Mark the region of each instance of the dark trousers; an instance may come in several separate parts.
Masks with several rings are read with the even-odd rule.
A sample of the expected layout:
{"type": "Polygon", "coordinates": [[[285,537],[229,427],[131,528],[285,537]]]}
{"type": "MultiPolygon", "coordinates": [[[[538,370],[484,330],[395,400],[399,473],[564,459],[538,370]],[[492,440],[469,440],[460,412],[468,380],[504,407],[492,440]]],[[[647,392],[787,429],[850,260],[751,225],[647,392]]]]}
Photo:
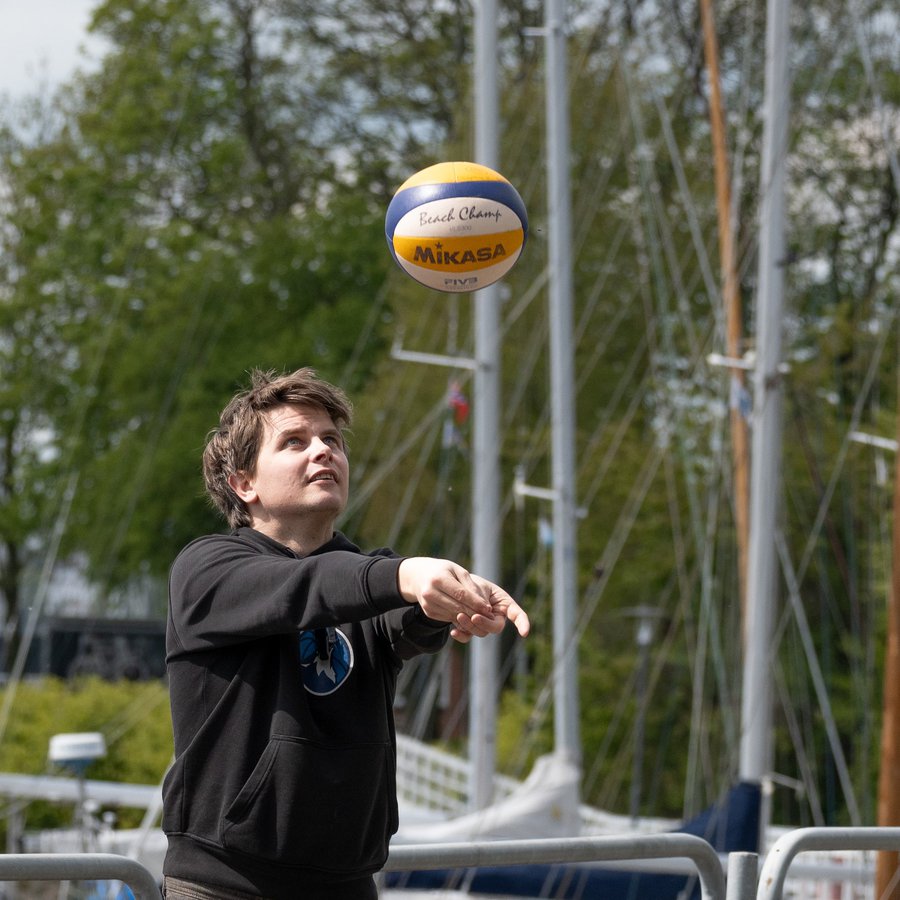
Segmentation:
{"type": "MultiPolygon", "coordinates": [[[[297,885],[296,900],[377,900],[377,890],[373,879],[369,877],[351,882],[337,882],[327,885],[306,885],[300,880],[297,885]]],[[[192,882],[166,876],[164,880],[163,893],[165,900],[268,900],[263,897],[212,885],[192,882]]]]}

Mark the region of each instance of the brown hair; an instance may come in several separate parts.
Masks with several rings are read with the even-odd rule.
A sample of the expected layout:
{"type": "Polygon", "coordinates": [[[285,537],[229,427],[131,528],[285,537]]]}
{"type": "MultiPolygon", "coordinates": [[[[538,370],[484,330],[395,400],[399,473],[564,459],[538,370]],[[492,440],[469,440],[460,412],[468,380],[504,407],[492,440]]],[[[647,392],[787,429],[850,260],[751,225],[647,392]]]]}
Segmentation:
{"type": "Polygon", "coordinates": [[[203,454],[203,474],[207,492],[214,505],[234,528],[250,525],[250,515],[245,503],[235,493],[228,482],[229,476],[241,471],[254,474],[263,434],[266,414],[273,408],[286,404],[308,404],[323,409],[342,432],[351,422],[352,406],[345,393],[339,388],[319,378],[312,368],[301,368],[288,374],[278,375],[273,371],[252,370],[250,388],[236,394],[221,413],[219,426],[209,434],[203,454]]]}

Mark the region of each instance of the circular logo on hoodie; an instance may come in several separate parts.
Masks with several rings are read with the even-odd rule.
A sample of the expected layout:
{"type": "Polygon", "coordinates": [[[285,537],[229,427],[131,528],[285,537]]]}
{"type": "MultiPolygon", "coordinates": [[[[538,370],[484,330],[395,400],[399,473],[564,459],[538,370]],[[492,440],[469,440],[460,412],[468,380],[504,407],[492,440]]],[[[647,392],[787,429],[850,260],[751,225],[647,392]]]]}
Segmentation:
{"type": "Polygon", "coordinates": [[[330,694],[337,690],[348,677],[353,667],[353,652],[349,641],[342,631],[333,627],[329,627],[300,632],[299,645],[302,683],[305,689],[314,695],[323,696],[330,694]]]}

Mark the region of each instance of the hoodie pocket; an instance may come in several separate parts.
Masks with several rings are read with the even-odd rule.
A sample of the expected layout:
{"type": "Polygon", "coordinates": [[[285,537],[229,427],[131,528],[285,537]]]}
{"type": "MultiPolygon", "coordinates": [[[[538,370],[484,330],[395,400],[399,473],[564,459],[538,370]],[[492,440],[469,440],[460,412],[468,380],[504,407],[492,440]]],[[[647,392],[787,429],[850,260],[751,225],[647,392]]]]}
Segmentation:
{"type": "Polygon", "coordinates": [[[280,736],[271,740],[253,772],[226,812],[221,836],[224,847],[281,864],[345,873],[378,870],[386,858],[389,840],[397,826],[393,755],[390,743],[330,746],[280,736]]]}

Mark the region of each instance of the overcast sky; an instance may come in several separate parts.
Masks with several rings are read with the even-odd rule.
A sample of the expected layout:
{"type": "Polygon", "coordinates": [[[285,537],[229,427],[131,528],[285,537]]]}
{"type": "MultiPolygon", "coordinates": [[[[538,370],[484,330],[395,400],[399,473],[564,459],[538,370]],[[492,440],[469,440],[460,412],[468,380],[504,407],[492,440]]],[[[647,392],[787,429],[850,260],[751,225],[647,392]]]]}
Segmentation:
{"type": "MultiPolygon", "coordinates": [[[[88,64],[79,53],[79,46],[86,43],[86,26],[92,9],[98,4],[99,0],[0,0],[0,92],[15,97],[31,92],[44,80],[56,84],[66,79],[76,67],[84,67],[88,64]]],[[[96,44],[88,44],[88,49],[96,51],[96,44]]]]}

